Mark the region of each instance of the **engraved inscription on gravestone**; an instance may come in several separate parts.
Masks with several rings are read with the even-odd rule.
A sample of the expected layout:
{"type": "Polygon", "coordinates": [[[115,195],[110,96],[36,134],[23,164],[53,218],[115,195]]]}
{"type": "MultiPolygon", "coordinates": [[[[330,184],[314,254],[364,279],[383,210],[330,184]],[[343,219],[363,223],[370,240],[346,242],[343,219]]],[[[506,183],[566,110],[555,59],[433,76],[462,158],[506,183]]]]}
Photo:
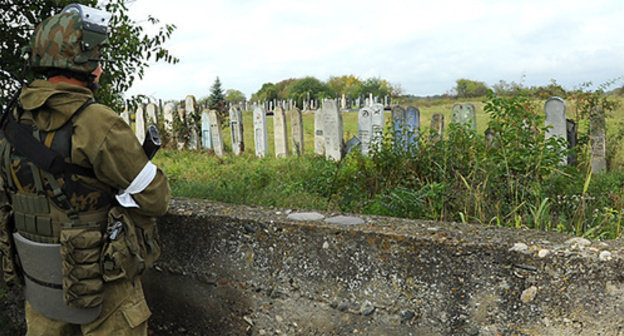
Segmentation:
{"type": "Polygon", "coordinates": [[[288,146],[287,126],[287,122],[285,112],[279,104],[274,111],[274,115],[273,119],[274,123],[274,135],[275,153],[277,158],[287,157],[289,153],[288,146]]]}
{"type": "Polygon", "coordinates": [[[255,151],[257,157],[262,158],[266,156],[268,152],[268,142],[267,127],[266,112],[264,108],[258,105],[253,111],[254,127],[255,151]]]}
{"type": "Polygon", "coordinates": [[[454,104],[452,108],[451,123],[466,125],[475,130],[477,125],[476,118],[476,110],[473,104],[467,103],[458,103],[454,104]]]}
{"type": "Polygon", "coordinates": [[[372,112],[372,116],[371,120],[372,126],[372,134],[371,143],[369,146],[369,150],[372,148],[377,148],[381,143],[383,139],[383,130],[385,121],[385,117],[384,108],[382,104],[376,103],[371,106],[372,112]]]}

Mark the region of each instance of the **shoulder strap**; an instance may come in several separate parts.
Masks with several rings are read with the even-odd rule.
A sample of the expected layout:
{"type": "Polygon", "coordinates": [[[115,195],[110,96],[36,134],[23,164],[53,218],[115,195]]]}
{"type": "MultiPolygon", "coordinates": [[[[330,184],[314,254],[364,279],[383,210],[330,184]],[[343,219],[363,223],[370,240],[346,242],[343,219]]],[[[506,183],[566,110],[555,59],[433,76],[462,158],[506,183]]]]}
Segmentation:
{"type": "MultiPolygon", "coordinates": [[[[38,167],[55,175],[64,174],[76,174],[89,177],[95,177],[93,170],[69,163],[65,162],[65,158],[59,154],[42,144],[39,140],[32,136],[31,131],[24,125],[18,123],[15,119],[12,113],[8,111],[8,116],[6,125],[4,131],[7,139],[14,147],[18,152],[26,157],[38,167]]],[[[90,105],[95,102],[89,98],[74,114],[75,115],[80,113],[90,105]]]]}

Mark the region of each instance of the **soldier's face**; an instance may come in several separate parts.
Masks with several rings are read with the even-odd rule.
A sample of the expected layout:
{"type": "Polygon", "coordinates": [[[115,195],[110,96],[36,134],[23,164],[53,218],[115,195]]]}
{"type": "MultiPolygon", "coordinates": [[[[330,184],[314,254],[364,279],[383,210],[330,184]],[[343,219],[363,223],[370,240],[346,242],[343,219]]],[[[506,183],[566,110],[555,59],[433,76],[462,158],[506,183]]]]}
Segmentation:
{"type": "Polygon", "coordinates": [[[100,77],[103,72],[102,67],[101,69],[101,64],[98,64],[98,66],[92,73],[95,77],[94,81],[92,82],[96,83],[99,83],[100,77]]]}

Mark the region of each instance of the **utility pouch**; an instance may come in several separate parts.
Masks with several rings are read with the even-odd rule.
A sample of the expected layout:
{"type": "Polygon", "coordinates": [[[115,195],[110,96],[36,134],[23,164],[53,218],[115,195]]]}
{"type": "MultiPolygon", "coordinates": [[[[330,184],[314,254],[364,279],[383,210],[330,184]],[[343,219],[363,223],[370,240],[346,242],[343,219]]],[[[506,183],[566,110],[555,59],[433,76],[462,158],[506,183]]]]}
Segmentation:
{"type": "Polygon", "coordinates": [[[23,284],[23,280],[20,275],[16,260],[16,252],[12,234],[14,227],[12,208],[8,205],[0,206],[0,249],[1,267],[5,283],[10,286],[23,284]]]}
{"type": "Polygon", "coordinates": [[[102,234],[99,227],[88,228],[82,227],[62,228],[60,239],[62,262],[63,286],[63,298],[66,305],[81,309],[97,307],[102,303],[103,291],[103,282],[101,274],[99,260],[102,243],[102,234]]]}
{"type": "Polygon", "coordinates": [[[129,215],[121,207],[114,207],[109,211],[108,220],[108,227],[104,235],[104,244],[100,260],[104,282],[112,282],[123,278],[133,281],[135,277],[143,274],[146,268],[145,260],[141,254],[141,250],[137,233],[137,228],[132,221],[129,215]]]}

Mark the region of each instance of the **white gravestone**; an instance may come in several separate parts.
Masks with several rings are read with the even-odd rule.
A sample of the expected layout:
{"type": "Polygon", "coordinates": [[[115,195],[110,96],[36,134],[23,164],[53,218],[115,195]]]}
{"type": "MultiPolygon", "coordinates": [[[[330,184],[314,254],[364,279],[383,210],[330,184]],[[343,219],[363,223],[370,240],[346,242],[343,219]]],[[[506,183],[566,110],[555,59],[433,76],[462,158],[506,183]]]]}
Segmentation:
{"type": "Polygon", "coordinates": [[[291,120],[291,125],[292,141],[293,149],[292,147],[293,154],[298,155],[304,155],[304,141],[303,126],[302,113],[299,109],[295,107],[290,110],[289,112],[291,120]]]}
{"type": "Polygon", "coordinates": [[[212,139],[210,121],[209,112],[207,109],[203,109],[205,110],[202,110],[201,119],[201,131],[202,147],[205,149],[211,149],[212,147],[212,139]]]}
{"type": "Polygon", "coordinates": [[[157,114],[158,108],[156,104],[154,103],[149,103],[146,107],[146,124],[149,125],[156,125],[158,122],[157,114]]]}
{"type": "Polygon", "coordinates": [[[314,112],[314,153],[321,156],[325,155],[325,143],[323,125],[323,109],[319,109],[314,112]]]}
{"type": "Polygon", "coordinates": [[[242,112],[240,108],[236,106],[232,106],[229,110],[230,124],[232,144],[232,150],[235,155],[240,155],[244,150],[244,141],[243,136],[244,132],[243,127],[243,121],[242,112]]]}
{"type": "Polygon", "coordinates": [[[188,95],[185,99],[185,104],[186,120],[189,131],[188,138],[188,148],[194,150],[198,149],[199,143],[199,137],[196,122],[197,113],[198,113],[196,106],[197,106],[196,101],[194,96],[188,95]]]}
{"type": "Polygon", "coordinates": [[[432,115],[431,120],[431,129],[434,131],[431,139],[433,142],[437,142],[443,138],[444,128],[444,115],[441,113],[437,112],[432,115]]]}
{"type": "Polygon", "coordinates": [[[211,110],[208,112],[210,123],[212,143],[215,155],[222,157],[224,154],[224,146],[221,128],[221,123],[218,117],[216,110],[211,110]]]}
{"type": "Polygon", "coordinates": [[[343,144],[343,123],[342,116],[336,105],[335,101],[331,99],[323,100],[322,108],[324,111],[322,112],[323,120],[323,126],[325,142],[325,154],[327,159],[338,161],[342,159],[343,151],[342,152],[343,144]]]}
{"type": "Polygon", "coordinates": [[[476,130],[477,123],[476,118],[476,111],[474,105],[469,103],[458,103],[454,104],[452,108],[451,123],[465,125],[469,127],[474,130],[476,130]]]}
{"type": "Polygon", "coordinates": [[[593,174],[600,173],[604,173],[607,167],[606,162],[606,126],[604,110],[599,107],[595,107],[591,110],[590,117],[590,129],[589,131],[591,151],[591,166],[593,174]]]}
{"type": "Polygon", "coordinates": [[[372,116],[373,112],[371,107],[365,107],[359,110],[358,117],[358,137],[360,141],[361,150],[362,154],[366,156],[369,154],[371,141],[373,132],[372,125],[372,116]]]}
{"type": "MultiPolygon", "coordinates": [[[[567,125],[565,113],[566,107],[565,101],[559,97],[551,97],[546,101],[544,106],[545,114],[545,125],[547,128],[545,136],[547,140],[552,137],[559,137],[567,141],[567,125]]],[[[561,163],[562,164],[566,164],[567,158],[563,157],[561,163]]]]}
{"type": "Polygon", "coordinates": [[[289,153],[288,145],[287,126],[287,122],[285,112],[279,104],[275,109],[273,118],[274,122],[274,134],[275,154],[277,158],[287,157],[289,153]]]}
{"type": "Polygon", "coordinates": [[[174,118],[173,113],[175,106],[171,103],[166,103],[164,106],[163,110],[164,124],[164,129],[167,133],[170,137],[173,131],[173,122],[174,118]]]}
{"type": "Polygon", "coordinates": [[[146,131],[145,124],[145,117],[143,107],[142,105],[139,105],[136,111],[135,116],[135,130],[137,138],[141,144],[143,143],[146,135],[145,132],[146,131]]]}
{"type": "Polygon", "coordinates": [[[372,125],[372,136],[371,141],[370,148],[376,148],[380,145],[383,140],[383,132],[385,121],[384,108],[382,104],[375,103],[371,106],[372,112],[372,117],[371,121],[372,125]]]}
{"type": "Polygon", "coordinates": [[[266,156],[268,151],[268,142],[267,127],[266,112],[264,108],[258,105],[253,112],[254,137],[255,141],[255,152],[257,157],[262,158],[266,156]]]}

